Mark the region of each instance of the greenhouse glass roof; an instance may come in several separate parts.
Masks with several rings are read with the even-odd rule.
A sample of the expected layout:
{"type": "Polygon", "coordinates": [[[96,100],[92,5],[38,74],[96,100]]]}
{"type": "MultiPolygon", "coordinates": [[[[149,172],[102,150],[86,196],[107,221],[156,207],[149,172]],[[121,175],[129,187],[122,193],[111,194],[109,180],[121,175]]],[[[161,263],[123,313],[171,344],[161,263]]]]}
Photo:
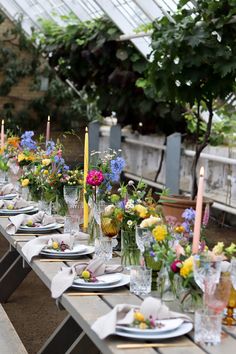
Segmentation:
{"type": "Polygon", "coordinates": [[[168,15],[171,21],[171,15],[176,9],[178,0],[0,0],[0,7],[11,19],[16,20],[22,17],[22,24],[25,31],[30,34],[33,28],[40,28],[40,19],[52,19],[60,25],[64,26],[63,16],[73,13],[82,21],[88,20],[99,17],[106,14],[134,44],[145,56],[150,52],[150,36],[141,36],[138,38],[134,38],[135,31],[142,25],[148,24],[157,18],[160,18],[163,14],[168,15]]]}

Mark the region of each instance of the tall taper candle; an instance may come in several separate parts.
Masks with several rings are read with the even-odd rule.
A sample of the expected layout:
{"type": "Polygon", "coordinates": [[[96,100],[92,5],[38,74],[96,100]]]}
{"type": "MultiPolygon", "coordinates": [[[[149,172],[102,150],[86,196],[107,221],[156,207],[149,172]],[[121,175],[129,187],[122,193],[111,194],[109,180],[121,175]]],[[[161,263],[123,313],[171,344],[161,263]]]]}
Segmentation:
{"type": "Polygon", "coordinates": [[[2,120],[1,129],[1,153],[3,153],[4,149],[4,120],[2,120]]]}
{"type": "MultiPolygon", "coordinates": [[[[86,191],[85,189],[86,185],[86,180],[88,172],[89,156],[89,140],[88,133],[88,129],[87,126],[85,131],[84,150],[84,194],[86,191]]],[[[85,231],[88,227],[88,203],[86,202],[85,195],[84,198],[84,229],[85,231]]]]}
{"type": "Polygon", "coordinates": [[[46,145],[47,143],[50,139],[50,116],[48,116],[48,118],[46,130],[46,145]]]}
{"type": "Polygon", "coordinates": [[[193,254],[197,254],[199,250],[199,245],[201,228],[202,218],[203,195],[204,187],[204,167],[201,167],[200,171],[200,175],[199,180],[197,197],[196,206],[196,212],[194,226],[193,240],[192,251],[193,254]]]}

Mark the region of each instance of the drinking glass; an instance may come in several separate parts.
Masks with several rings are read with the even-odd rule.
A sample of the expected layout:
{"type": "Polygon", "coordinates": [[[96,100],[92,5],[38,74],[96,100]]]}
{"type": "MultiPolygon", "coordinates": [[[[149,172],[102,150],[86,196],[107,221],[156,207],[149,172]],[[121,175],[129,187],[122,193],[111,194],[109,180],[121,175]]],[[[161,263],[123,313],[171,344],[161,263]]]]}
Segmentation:
{"type": "Polygon", "coordinates": [[[214,289],[215,285],[219,282],[221,271],[221,260],[212,261],[208,255],[195,255],[193,258],[193,263],[194,277],[195,281],[204,293],[205,291],[206,283],[207,285],[208,291],[211,291],[210,288],[214,289]]]}
{"type": "Polygon", "coordinates": [[[69,209],[77,208],[76,207],[77,205],[79,200],[80,194],[77,186],[70,186],[66,185],[63,187],[63,191],[64,199],[69,209]]]}
{"type": "Polygon", "coordinates": [[[142,255],[143,255],[144,251],[145,251],[145,247],[149,247],[151,242],[153,239],[153,237],[151,231],[147,228],[141,228],[140,226],[136,226],[135,235],[137,245],[140,250],[142,255]]]}
{"type": "Polygon", "coordinates": [[[219,282],[214,286],[210,286],[208,290],[208,283],[206,283],[205,288],[205,305],[210,309],[214,311],[214,313],[222,313],[228,302],[229,297],[230,295],[231,287],[231,283],[230,274],[222,274],[220,277],[219,282]]]}
{"type": "Polygon", "coordinates": [[[208,312],[204,310],[198,310],[195,312],[194,329],[194,342],[209,345],[215,345],[220,343],[221,339],[221,332],[222,324],[221,326],[222,318],[222,313],[216,313],[208,312]]]}
{"type": "Polygon", "coordinates": [[[77,235],[78,234],[80,229],[79,228],[79,221],[77,216],[77,218],[70,216],[66,216],[64,222],[64,233],[68,233],[73,236],[77,235]]]}
{"type": "Polygon", "coordinates": [[[231,269],[230,274],[231,272],[231,278],[232,284],[235,290],[236,290],[236,258],[233,258],[231,261],[231,269]]]}
{"type": "Polygon", "coordinates": [[[130,292],[135,294],[138,295],[146,295],[150,293],[151,291],[152,273],[152,269],[148,269],[141,266],[131,266],[130,269],[130,292]]]}
{"type": "Polygon", "coordinates": [[[107,237],[100,237],[95,240],[95,255],[100,258],[105,262],[106,262],[112,259],[112,251],[113,247],[112,243],[112,239],[107,237]]]}
{"type": "Polygon", "coordinates": [[[52,213],[52,202],[50,201],[40,200],[38,203],[38,207],[40,211],[44,211],[47,215],[51,215],[52,213]]]}

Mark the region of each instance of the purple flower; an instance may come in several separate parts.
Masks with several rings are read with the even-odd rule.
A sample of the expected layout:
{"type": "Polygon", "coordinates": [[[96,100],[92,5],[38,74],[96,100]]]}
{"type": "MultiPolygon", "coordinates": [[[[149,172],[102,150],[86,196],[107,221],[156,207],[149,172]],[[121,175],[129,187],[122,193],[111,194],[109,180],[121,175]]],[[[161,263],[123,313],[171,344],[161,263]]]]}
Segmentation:
{"type": "Polygon", "coordinates": [[[111,173],[111,178],[112,182],[118,182],[120,178],[120,175],[123,170],[125,166],[125,160],[121,157],[117,157],[117,158],[110,161],[111,173]]]}
{"type": "Polygon", "coordinates": [[[49,142],[48,140],[46,147],[47,147],[46,154],[46,155],[50,155],[52,153],[55,148],[55,144],[51,139],[49,142]]]}
{"type": "Polygon", "coordinates": [[[184,226],[185,232],[189,233],[190,231],[190,226],[188,222],[183,222],[182,224],[183,228],[184,226]]]}
{"type": "Polygon", "coordinates": [[[34,132],[32,131],[27,131],[21,136],[21,140],[20,144],[23,149],[34,150],[38,149],[37,148],[36,142],[31,138],[34,136],[34,132]]]}
{"type": "Polygon", "coordinates": [[[195,214],[196,214],[195,210],[192,209],[194,208],[188,208],[183,212],[182,216],[186,221],[193,222],[195,219],[195,214]]]}
{"type": "Polygon", "coordinates": [[[155,253],[152,249],[150,252],[150,256],[153,257],[155,257],[155,253]]]}

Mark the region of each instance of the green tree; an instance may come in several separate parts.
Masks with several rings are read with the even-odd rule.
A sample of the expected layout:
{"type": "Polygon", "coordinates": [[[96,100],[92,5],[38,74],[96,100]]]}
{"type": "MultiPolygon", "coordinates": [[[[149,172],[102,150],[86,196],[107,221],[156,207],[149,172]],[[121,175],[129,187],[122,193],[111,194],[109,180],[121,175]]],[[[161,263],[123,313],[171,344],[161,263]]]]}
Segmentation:
{"type": "Polygon", "coordinates": [[[153,60],[150,65],[148,76],[142,83],[146,88],[155,87],[156,97],[163,97],[173,102],[192,106],[197,105],[196,150],[192,168],[193,178],[192,199],[197,194],[196,170],[197,163],[201,153],[209,142],[212,127],[213,105],[214,100],[219,98],[224,99],[235,90],[236,64],[236,42],[235,38],[236,28],[236,11],[235,0],[197,0],[190,10],[185,4],[193,5],[191,1],[181,0],[177,11],[172,22],[166,17],[154,22],[154,29],[152,37],[152,52],[153,60]],[[203,138],[199,139],[201,120],[201,106],[206,107],[208,112],[208,123],[203,138]]]}

